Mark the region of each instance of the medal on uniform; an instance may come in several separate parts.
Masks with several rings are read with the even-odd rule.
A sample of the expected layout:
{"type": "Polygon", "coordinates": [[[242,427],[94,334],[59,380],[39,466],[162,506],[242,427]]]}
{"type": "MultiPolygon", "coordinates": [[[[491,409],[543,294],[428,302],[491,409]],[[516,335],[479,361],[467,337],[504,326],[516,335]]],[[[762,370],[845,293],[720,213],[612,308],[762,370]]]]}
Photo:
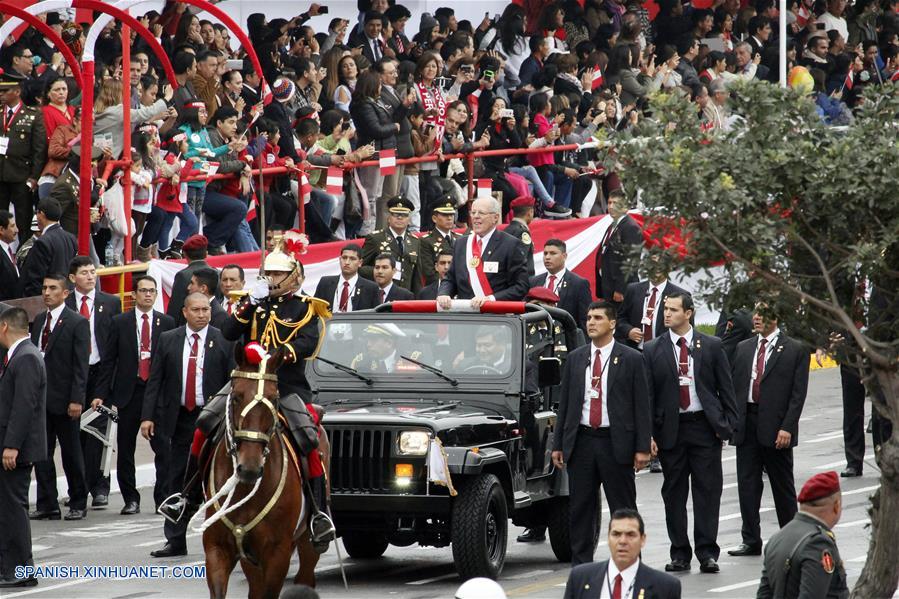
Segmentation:
{"type": "Polygon", "coordinates": [[[472,257],[469,261],[469,265],[473,268],[477,268],[479,266],[480,262],[480,258],[475,256],[476,257],[472,257]]]}

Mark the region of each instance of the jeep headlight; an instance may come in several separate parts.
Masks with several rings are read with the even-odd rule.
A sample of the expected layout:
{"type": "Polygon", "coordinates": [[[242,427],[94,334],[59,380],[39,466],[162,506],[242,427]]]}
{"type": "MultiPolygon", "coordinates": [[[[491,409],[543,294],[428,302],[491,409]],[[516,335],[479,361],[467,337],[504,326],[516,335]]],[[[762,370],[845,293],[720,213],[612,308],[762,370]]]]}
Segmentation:
{"type": "Polygon", "coordinates": [[[400,433],[398,440],[398,453],[401,455],[416,455],[420,456],[426,454],[429,446],[430,436],[426,431],[405,431],[400,433]]]}

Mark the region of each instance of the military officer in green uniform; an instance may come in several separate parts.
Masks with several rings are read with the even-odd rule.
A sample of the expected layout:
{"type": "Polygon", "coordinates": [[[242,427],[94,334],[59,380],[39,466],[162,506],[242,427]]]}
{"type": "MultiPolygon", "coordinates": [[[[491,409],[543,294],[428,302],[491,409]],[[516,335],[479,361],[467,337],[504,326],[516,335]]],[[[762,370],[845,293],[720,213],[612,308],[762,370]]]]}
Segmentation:
{"type": "Polygon", "coordinates": [[[48,145],[42,111],[37,107],[27,107],[22,101],[22,89],[26,82],[26,77],[12,71],[0,72],[0,142],[0,209],[8,210],[11,203],[15,208],[15,216],[21,242],[30,237],[30,228],[38,179],[47,159],[47,149],[48,145]]]}
{"type": "Polygon", "coordinates": [[[840,519],[842,508],[839,478],[836,472],[830,471],[813,476],[807,481],[798,496],[799,511],[793,520],[772,536],[765,549],[761,580],[757,595],[758,599],[776,598],[791,599],[822,599],[827,598],[844,599],[849,596],[846,573],[837,547],[833,528],[840,519]]]}
{"type": "Polygon", "coordinates": [[[505,232],[517,238],[527,246],[527,258],[528,272],[529,276],[535,276],[535,270],[533,257],[534,251],[534,246],[529,229],[529,225],[533,220],[535,216],[535,198],[528,196],[519,196],[510,203],[512,219],[505,232]]]}
{"type": "MultiPolygon", "coordinates": [[[[365,351],[357,354],[351,362],[351,367],[365,373],[382,374],[387,374],[406,369],[418,369],[415,365],[402,359],[399,355],[397,349],[397,342],[406,336],[399,327],[392,323],[369,324],[362,333],[365,344],[365,351]]],[[[416,360],[421,357],[421,351],[412,351],[407,355],[416,360]]]]}
{"type": "Polygon", "coordinates": [[[452,231],[455,225],[456,215],[455,201],[452,195],[446,194],[432,207],[432,219],[434,227],[428,234],[419,238],[421,247],[420,254],[420,270],[423,276],[425,286],[435,283],[439,278],[435,268],[437,256],[442,250],[452,251],[453,245],[460,235],[452,231]]]}
{"type": "Polygon", "coordinates": [[[373,267],[377,256],[385,252],[394,256],[397,265],[396,284],[414,293],[418,292],[422,286],[421,274],[419,268],[420,246],[419,239],[407,231],[414,205],[406,197],[398,196],[387,201],[388,217],[388,226],[381,230],[376,230],[366,237],[362,251],[363,264],[358,274],[373,281],[373,267]]]}

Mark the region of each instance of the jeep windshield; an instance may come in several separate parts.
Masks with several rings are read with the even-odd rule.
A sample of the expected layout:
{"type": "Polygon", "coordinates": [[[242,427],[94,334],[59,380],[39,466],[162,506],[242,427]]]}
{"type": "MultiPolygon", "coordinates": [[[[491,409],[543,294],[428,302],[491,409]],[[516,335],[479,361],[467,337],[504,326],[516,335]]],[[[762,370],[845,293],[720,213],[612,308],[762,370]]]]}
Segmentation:
{"type": "MultiPolygon", "coordinates": [[[[509,321],[497,319],[493,322],[477,322],[452,319],[424,319],[393,314],[364,319],[337,317],[328,324],[319,356],[329,361],[349,367],[364,376],[409,376],[428,381],[428,384],[440,384],[440,379],[416,362],[430,366],[451,378],[502,378],[511,374],[514,360],[520,359],[517,352],[513,352],[513,331],[509,321]]],[[[315,372],[325,377],[346,376],[338,368],[322,360],[314,361],[315,372]]]]}

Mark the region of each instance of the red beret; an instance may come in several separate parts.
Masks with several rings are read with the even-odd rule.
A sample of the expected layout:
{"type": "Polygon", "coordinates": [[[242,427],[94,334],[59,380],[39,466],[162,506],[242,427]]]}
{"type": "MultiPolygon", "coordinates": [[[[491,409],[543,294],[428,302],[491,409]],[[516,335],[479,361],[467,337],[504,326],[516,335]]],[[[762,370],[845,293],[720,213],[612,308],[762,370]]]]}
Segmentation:
{"type": "Polygon", "coordinates": [[[828,471],[816,475],[810,478],[803,486],[798,496],[798,503],[807,503],[821,498],[828,497],[840,491],[839,477],[835,471],[828,471]]]}
{"type": "Polygon", "coordinates": [[[204,235],[196,234],[187,239],[182,246],[184,250],[193,251],[207,249],[208,247],[208,240],[204,235]]]}
{"type": "Polygon", "coordinates": [[[520,196],[511,201],[510,207],[529,206],[535,206],[535,198],[530,196],[520,196]]]}
{"type": "Polygon", "coordinates": [[[552,303],[558,303],[560,299],[558,295],[548,288],[540,286],[536,287],[532,287],[527,293],[526,300],[534,300],[552,303]]]}

